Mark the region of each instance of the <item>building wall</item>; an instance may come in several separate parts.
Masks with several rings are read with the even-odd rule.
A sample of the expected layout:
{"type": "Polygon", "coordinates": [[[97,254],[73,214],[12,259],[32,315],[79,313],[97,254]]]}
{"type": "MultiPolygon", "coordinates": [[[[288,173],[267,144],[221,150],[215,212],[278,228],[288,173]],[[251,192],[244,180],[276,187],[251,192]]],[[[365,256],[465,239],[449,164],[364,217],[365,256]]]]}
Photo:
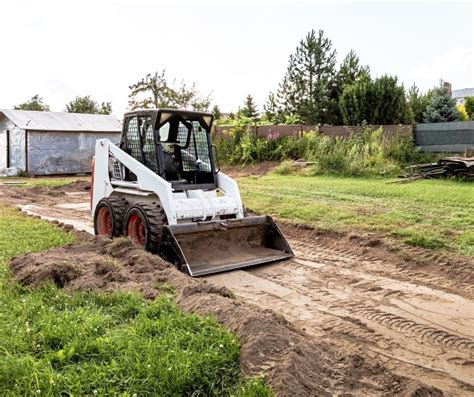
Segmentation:
{"type": "Polygon", "coordinates": [[[108,138],[114,143],[118,143],[120,139],[120,133],[65,132],[28,131],[28,175],[42,175],[65,174],[84,173],[91,172],[91,163],[95,150],[95,143],[97,139],[108,138]]]}
{"type": "Polygon", "coordinates": [[[9,151],[10,161],[10,167],[18,168],[19,170],[24,171],[26,166],[25,143],[25,131],[19,128],[8,119],[0,114],[0,170],[5,170],[7,163],[7,153],[9,151]],[[9,131],[9,149],[7,152],[6,144],[7,144],[6,131],[9,131]]]}
{"type": "Polygon", "coordinates": [[[0,174],[2,174],[6,168],[7,166],[7,130],[0,130],[0,174]]]}

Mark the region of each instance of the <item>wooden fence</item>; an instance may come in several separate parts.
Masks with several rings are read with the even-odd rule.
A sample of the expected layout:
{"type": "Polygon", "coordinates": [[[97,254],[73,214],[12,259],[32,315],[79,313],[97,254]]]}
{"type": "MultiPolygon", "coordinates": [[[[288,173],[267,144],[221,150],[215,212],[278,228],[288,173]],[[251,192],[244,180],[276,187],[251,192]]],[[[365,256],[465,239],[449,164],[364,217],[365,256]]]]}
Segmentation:
{"type": "MultiPolygon", "coordinates": [[[[415,145],[420,147],[423,152],[440,152],[461,153],[467,150],[474,149],[474,121],[460,122],[432,123],[425,123],[414,126],[410,125],[374,125],[368,126],[373,132],[383,126],[384,136],[388,137],[397,136],[404,136],[413,138],[415,145]]],[[[320,126],[294,125],[254,125],[249,127],[255,136],[270,139],[275,139],[282,136],[302,137],[305,132],[312,131],[318,131],[322,134],[332,137],[343,137],[353,134],[360,133],[364,127],[358,126],[320,126]]],[[[215,128],[214,133],[219,138],[228,138],[233,127],[220,126],[215,128]]]]}
{"type": "MultiPolygon", "coordinates": [[[[254,125],[250,127],[252,132],[255,136],[270,139],[275,139],[282,136],[286,136],[301,137],[305,132],[312,131],[318,131],[323,134],[332,137],[348,136],[348,135],[361,132],[364,127],[358,126],[321,126],[295,125],[254,125]]],[[[388,137],[398,135],[413,137],[413,125],[383,125],[384,134],[388,137]]],[[[230,136],[230,133],[233,127],[225,126],[219,126],[214,129],[215,136],[219,138],[225,138],[230,136]]],[[[367,127],[374,131],[381,127],[380,125],[375,125],[367,127]]]]}

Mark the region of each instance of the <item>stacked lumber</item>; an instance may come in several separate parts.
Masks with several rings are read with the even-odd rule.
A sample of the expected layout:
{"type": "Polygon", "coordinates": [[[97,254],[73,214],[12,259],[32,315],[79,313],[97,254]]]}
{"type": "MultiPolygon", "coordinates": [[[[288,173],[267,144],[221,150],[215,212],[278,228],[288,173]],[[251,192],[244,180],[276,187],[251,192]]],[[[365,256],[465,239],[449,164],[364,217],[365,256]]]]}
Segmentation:
{"type": "Polygon", "coordinates": [[[439,160],[435,163],[421,164],[408,167],[409,174],[405,176],[411,180],[426,178],[457,177],[474,178],[474,157],[469,158],[459,157],[446,157],[439,160]]]}

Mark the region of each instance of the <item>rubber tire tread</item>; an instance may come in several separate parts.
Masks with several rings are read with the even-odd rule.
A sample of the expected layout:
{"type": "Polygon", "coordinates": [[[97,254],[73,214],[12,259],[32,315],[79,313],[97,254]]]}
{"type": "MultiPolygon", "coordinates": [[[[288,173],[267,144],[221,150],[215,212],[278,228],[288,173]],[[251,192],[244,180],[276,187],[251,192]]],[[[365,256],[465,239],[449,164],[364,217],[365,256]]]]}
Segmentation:
{"type": "Polygon", "coordinates": [[[111,238],[115,237],[119,237],[123,235],[123,223],[126,210],[128,206],[128,201],[122,197],[118,197],[110,196],[100,200],[96,208],[94,215],[94,231],[95,235],[98,235],[97,228],[97,218],[98,210],[102,203],[106,202],[108,206],[112,211],[112,219],[113,225],[111,238]]]}
{"type": "Polygon", "coordinates": [[[147,232],[145,246],[144,248],[149,251],[158,254],[163,233],[163,227],[167,222],[167,218],[163,208],[159,202],[138,202],[128,208],[125,217],[125,221],[123,225],[123,234],[127,236],[129,214],[132,209],[138,209],[144,216],[147,232]]]}

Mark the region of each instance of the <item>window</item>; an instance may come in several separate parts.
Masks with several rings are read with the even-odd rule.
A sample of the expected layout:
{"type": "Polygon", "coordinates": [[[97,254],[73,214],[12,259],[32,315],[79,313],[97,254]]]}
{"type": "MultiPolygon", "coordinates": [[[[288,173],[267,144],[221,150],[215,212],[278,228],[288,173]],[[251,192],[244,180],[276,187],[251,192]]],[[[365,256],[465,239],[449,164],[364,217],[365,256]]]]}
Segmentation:
{"type": "Polygon", "coordinates": [[[156,148],[155,143],[154,132],[151,119],[151,116],[140,116],[139,119],[139,129],[142,143],[143,147],[144,165],[151,169],[156,173],[159,173],[157,160],[156,155],[156,148]]]}
{"type": "Polygon", "coordinates": [[[126,142],[126,149],[129,154],[138,161],[155,172],[158,172],[158,168],[156,156],[156,149],[152,123],[150,116],[141,116],[139,117],[134,117],[128,120],[125,144],[126,142]]]}
{"type": "Polygon", "coordinates": [[[162,142],[167,141],[169,137],[170,124],[169,122],[160,127],[159,131],[160,141],[162,142]]]}
{"type": "Polygon", "coordinates": [[[208,139],[206,131],[203,129],[198,121],[192,121],[190,133],[184,124],[181,130],[181,122],[178,132],[178,141],[180,145],[188,140],[188,145],[181,150],[183,165],[183,171],[194,171],[211,172],[211,164],[209,152],[208,139]]]}
{"type": "Polygon", "coordinates": [[[138,117],[134,117],[128,120],[126,135],[126,147],[127,151],[132,157],[141,162],[142,160],[141,148],[140,139],[138,128],[138,117]]]}

